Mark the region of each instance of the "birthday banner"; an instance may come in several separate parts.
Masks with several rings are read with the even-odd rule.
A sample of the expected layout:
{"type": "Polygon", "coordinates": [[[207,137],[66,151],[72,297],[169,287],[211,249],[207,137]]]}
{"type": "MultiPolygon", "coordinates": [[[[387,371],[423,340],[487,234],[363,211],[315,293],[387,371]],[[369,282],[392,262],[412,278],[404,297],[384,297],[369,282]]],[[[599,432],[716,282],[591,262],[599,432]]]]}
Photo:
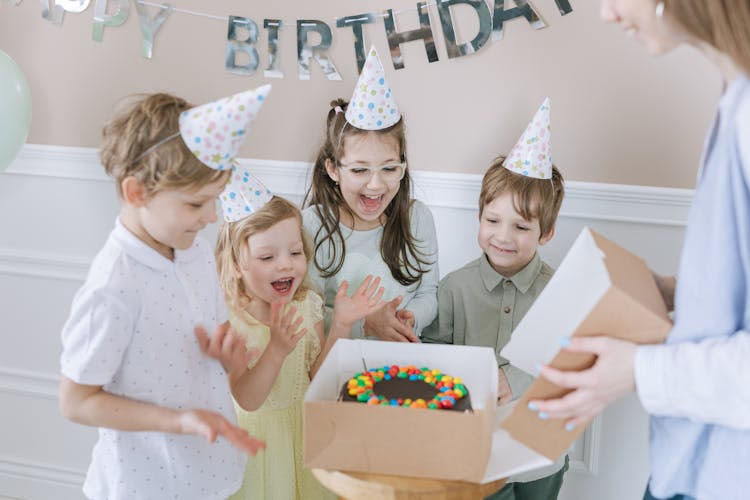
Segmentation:
{"type": "MultiPolygon", "coordinates": [[[[397,11],[387,9],[379,13],[371,12],[336,18],[332,23],[339,29],[351,29],[354,36],[354,49],[358,69],[361,73],[365,60],[364,24],[374,24],[382,18],[394,69],[399,70],[405,68],[400,46],[404,43],[422,40],[430,64],[438,60],[428,7],[436,7],[449,60],[476,53],[490,41],[495,42],[502,39],[504,22],[523,17],[533,30],[539,30],[548,27],[530,0],[510,0],[515,6],[506,9],[506,0],[494,0],[492,10],[484,0],[437,0],[433,2],[418,2],[416,8],[397,11]],[[451,8],[457,5],[465,5],[472,9],[478,20],[478,32],[472,40],[464,43],[458,43],[451,8]],[[396,16],[406,12],[417,12],[420,28],[402,31],[397,28],[396,16]]],[[[225,70],[238,75],[252,75],[259,69],[260,57],[256,47],[260,37],[258,25],[253,19],[237,15],[219,16],[177,8],[167,3],[160,4],[141,0],[134,0],[141,31],[141,53],[144,58],[152,59],[155,39],[164,23],[173,12],[204,17],[227,23],[227,40],[225,58],[225,70]],[[238,63],[238,56],[243,58],[248,62],[238,63]],[[156,9],[153,15],[149,13],[149,7],[156,9]]],[[[318,62],[327,80],[342,80],[341,75],[328,54],[333,38],[331,25],[319,19],[296,19],[297,45],[297,75],[300,80],[309,80],[311,60],[318,62]],[[313,45],[309,40],[312,33],[316,33],[321,40],[313,45]]],[[[113,28],[124,24],[130,13],[130,0],[95,0],[92,39],[97,42],[102,42],[105,27],[113,28]]],[[[279,32],[286,24],[282,19],[263,19],[262,24],[267,33],[267,65],[262,73],[267,78],[284,78],[279,56],[279,32]]],[[[41,17],[57,26],[62,26],[65,13],[81,13],[89,7],[91,0],[41,0],[41,17]]],[[[573,11],[568,0],[546,0],[555,3],[562,17],[573,11]]],[[[17,6],[24,0],[3,0],[17,6]]]]}

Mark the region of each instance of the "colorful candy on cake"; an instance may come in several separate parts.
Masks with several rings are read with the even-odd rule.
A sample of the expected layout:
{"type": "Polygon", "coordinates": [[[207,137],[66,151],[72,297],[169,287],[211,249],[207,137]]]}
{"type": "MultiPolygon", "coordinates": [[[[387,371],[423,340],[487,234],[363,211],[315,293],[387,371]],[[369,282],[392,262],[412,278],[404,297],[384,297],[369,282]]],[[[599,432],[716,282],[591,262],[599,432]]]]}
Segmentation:
{"type": "Polygon", "coordinates": [[[341,390],[341,400],[349,402],[359,402],[373,405],[396,406],[414,408],[439,409],[460,411],[471,410],[471,403],[469,393],[460,377],[453,377],[434,369],[392,365],[359,373],[350,378],[341,390]]]}

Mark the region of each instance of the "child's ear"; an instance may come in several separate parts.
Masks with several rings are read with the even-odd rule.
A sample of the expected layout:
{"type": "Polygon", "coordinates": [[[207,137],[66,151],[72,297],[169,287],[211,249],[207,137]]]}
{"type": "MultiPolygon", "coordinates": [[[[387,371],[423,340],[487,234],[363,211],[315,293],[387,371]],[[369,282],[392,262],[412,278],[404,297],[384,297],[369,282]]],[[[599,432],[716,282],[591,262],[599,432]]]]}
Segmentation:
{"type": "Polygon", "coordinates": [[[137,179],[133,176],[129,176],[122,180],[121,185],[122,194],[124,201],[133,206],[138,207],[144,206],[146,202],[146,190],[144,185],[137,179]]]}
{"type": "Polygon", "coordinates": [[[554,236],[556,227],[553,225],[549,232],[545,235],[541,237],[540,236],[539,243],[540,246],[545,244],[549,242],[554,236]]]}
{"type": "Polygon", "coordinates": [[[328,175],[334,182],[338,184],[340,179],[339,172],[334,163],[330,158],[325,158],[325,165],[326,171],[328,175]]]}

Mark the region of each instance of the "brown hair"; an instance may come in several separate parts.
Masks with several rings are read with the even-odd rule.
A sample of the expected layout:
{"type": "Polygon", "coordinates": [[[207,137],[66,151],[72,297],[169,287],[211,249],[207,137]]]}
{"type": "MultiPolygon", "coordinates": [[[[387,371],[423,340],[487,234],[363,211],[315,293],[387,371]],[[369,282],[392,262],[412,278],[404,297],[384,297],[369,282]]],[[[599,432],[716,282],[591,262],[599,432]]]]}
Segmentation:
{"type": "Polygon", "coordinates": [[[552,175],[550,179],[540,179],[517,174],[503,167],[505,156],[498,156],[492,163],[483,177],[479,200],[479,217],[481,218],[485,206],[490,203],[502,194],[509,193],[513,195],[513,202],[515,210],[527,221],[538,217],[541,231],[541,237],[547,236],[554,228],[564,195],[564,181],[557,167],[552,166],[552,175]]]}
{"type": "MultiPolygon", "coordinates": [[[[312,206],[321,221],[321,226],[314,236],[316,258],[315,263],[322,276],[328,278],[338,273],[343,265],[346,251],[344,239],[340,227],[340,209],[353,215],[338,186],[329,176],[326,169],[326,159],[338,165],[338,161],[344,154],[345,138],[373,134],[380,134],[394,138],[398,144],[401,161],[407,161],[404,117],[391,127],[375,131],[361,130],[347,123],[345,113],[348,103],[340,98],[330,103],[331,108],[327,116],[325,141],[318,154],[313,169],[311,183],[303,202],[303,206],[312,206]],[[333,250],[330,262],[317,262],[317,249],[326,244],[333,250]]],[[[411,231],[410,214],[411,202],[411,184],[409,172],[407,168],[396,195],[384,212],[386,219],[380,244],[380,250],[383,260],[388,266],[394,279],[405,286],[419,282],[432,263],[427,261],[411,231]]]]}
{"type": "Polygon", "coordinates": [[[675,21],[690,35],[699,40],[709,44],[719,51],[729,56],[742,70],[746,75],[750,75],[750,2],[746,0],[664,0],[665,16],[675,21]]]}
{"type": "Polygon", "coordinates": [[[178,119],[181,113],[192,106],[184,99],[165,93],[132,96],[119,104],[115,116],[102,128],[103,141],[100,152],[100,158],[106,172],[116,180],[118,196],[122,197],[121,183],[126,177],[134,176],[145,188],[148,197],[163,189],[196,189],[224,178],[229,179],[229,172],[211,169],[195,157],[179,136],[167,141],[143,155],[152,146],[179,131],[178,119]]]}
{"type": "MultiPolygon", "coordinates": [[[[240,267],[246,264],[248,256],[247,238],[251,236],[269,229],[276,224],[284,220],[292,218],[299,223],[303,245],[303,249],[308,266],[311,258],[311,251],[308,237],[302,227],[302,217],[299,208],[283,198],[274,195],[260,210],[243,219],[233,222],[223,222],[220,228],[215,251],[218,273],[225,299],[229,307],[237,312],[246,308],[253,298],[244,285],[240,272],[240,267]]],[[[310,288],[306,275],[294,296],[294,300],[302,300],[310,288]]]]}

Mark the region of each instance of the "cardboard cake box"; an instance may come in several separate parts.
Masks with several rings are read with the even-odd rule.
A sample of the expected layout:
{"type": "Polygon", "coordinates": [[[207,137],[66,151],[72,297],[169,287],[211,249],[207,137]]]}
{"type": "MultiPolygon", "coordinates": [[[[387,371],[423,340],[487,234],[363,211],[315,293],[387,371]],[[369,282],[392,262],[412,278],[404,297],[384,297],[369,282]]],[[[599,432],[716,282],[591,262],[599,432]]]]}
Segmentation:
{"type": "MultiPolygon", "coordinates": [[[[563,396],[567,391],[541,378],[536,380],[518,403],[496,408],[497,364],[492,348],[482,347],[395,343],[363,340],[338,340],[309,387],[304,400],[304,454],[307,467],[484,483],[551,464],[567,450],[585,427],[567,431],[562,420],[541,420],[525,407],[529,399],[563,396]],[[391,364],[425,366],[462,378],[471,396],[473,411],[464,413],[444,410],[426,410],[339,402],[338,396],[343,384],[366,366],[373,369],[391,364]]],[[[593,364],[594,356],[560,352],[559,339],[564,336],[605,334],[641,343],[662,342],[671,326],[666,309],[649,269],[641,259],[588,229],[584,228],[545,289],[519,325],[502,354],[519,368],[534,374],[537,362],[568,369],[582,369],[593,364]]]]}

